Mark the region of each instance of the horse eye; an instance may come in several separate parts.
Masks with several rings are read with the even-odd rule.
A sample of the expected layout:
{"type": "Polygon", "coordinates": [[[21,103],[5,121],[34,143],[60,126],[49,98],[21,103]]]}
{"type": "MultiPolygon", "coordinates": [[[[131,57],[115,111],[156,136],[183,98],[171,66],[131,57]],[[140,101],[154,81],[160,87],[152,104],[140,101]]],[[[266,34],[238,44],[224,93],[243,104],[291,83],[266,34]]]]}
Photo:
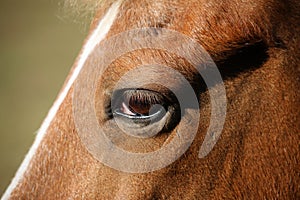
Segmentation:
{"type": "Polygon", "coordinates": [[[153,119],[159,120],[159,119],[165,111],[166,107],[166,101],[163,96],[156,92],[148,90],[140,89],[128,89],[130,90],[120,91],[116,93],[113,98],[112,107],[113,114],[116,116],[122,117],[134,120],[138,123],[138,120],[155,120],[153,119]]]}
{"type": "Polygon", "coordinates": [[[144,89],[120,89],[122,90],[117,90],[112,94],[110,104],[108,110],[107,115],[110,119],[114,119],[120,129],[124,132],[131,136],[142,138],[146,138],[153,137],[162,132],[168,132],[176,126],[180,120],[181,113],[179,105],[177,99],[172,92],[166,91],[165,90],[164,95],[158,92],[150,90],[144,89]]]}

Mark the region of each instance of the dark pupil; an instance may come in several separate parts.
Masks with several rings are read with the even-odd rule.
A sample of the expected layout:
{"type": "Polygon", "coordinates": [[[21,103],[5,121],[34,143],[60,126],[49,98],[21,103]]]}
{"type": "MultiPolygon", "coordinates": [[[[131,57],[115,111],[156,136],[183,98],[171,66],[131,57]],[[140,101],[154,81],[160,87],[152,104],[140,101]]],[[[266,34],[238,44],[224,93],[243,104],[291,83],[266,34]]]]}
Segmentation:
{"type": "Polygon", "coordinates": [[[149,115],[149,111],[150,111],[152,105],[151,103],[147,101],[143,101],[135,98],[130,98],[128,107],[129,107],[130,110],[134,113],[136,113],[142,115],[149,115]]]}

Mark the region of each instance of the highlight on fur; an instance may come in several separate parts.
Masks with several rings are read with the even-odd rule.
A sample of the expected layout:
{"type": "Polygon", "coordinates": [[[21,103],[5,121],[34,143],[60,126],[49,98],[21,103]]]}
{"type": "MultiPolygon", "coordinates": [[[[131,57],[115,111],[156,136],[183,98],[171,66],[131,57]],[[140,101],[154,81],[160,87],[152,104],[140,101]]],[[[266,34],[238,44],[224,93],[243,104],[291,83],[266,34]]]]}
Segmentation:
{"type": "Polygon", "coordinates": [[[114,0],[62,0],[58,2],[59,6],[59,12],[58,16],[61,20],[66,21],[70,21],[74,23],[79,24],[80,28],[82,28],[86,32],[89,27],[91,22],[94,17],[96,11],[101,7],[110,3],[110,2],[114,2],[114,0]]]}
{"type": "Polygon", "coordinates": [[[90,23],[94,16],[96,11],[97,10],[104,5],[110,4],[115,1],[113,0],[62,0],[59,2],[59,6],[61,10],[60,14],[60,18],[70,20],[74,22],[84,26],[84,28],[88,28],[90,24],[90,23]]]}

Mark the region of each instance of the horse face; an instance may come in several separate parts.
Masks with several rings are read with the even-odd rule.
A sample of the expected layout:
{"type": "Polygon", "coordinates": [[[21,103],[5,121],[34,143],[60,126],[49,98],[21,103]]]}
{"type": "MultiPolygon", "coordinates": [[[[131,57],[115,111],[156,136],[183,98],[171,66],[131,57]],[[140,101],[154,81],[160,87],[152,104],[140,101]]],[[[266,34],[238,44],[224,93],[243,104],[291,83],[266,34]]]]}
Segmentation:
{"type": "MultiPolygon", "coordinates": [[[[99,9],[93,21],[90,34],[57,100],[45,121],[32,148],[23,163],[4,198],[19,199],[49,198],[62,199],[161,199],[261,198],[296,198],[299,194],[299,93],[299,58],[300,4],[296,1],[261,0],[235,1],[171,1],[163,0],[153,1],[121,0],[113,3],[107,2],[99,9]],[[220,113],[214,116],[214,121],[222,123],[221,133],[206,156],[199,157],[199,150],[209,129],[214,111],[211,96],[210,90],[222,84],[226,91],[225,121],[223,125],[220,113]],[[178,147],[185,149],[178,155],[162,154],[158,157],[152,157],[150,169],[147,162],[143,163],[130,159],[107,148],[106,153],[101,152],[104,138],[97,135],[100,129],[112,143],[125,151],[145,155],[163,148],[179,135],[179,141],[189,144],[178,147]],[[195,59],[201,65],[207,61],[214,61],[222,77],[222,83],[217,82],[209,86],[201,73],[208,69],[200,67],[200,74],[189,58],[195,59]],[[185,54],[176,53],[172,47],[174,41],[169,40],[160,46],[153,42],[170,29],[179,41],[178,49],[183,48],[185,54]],[[197,55],[195,46],[184,49],[184,44],[180,41],[181,35],[201,46],[209,56],[204,53],[197,55]],[[192,89],[197,101],[196,105],[190,101],[182,103],[179,97],[187,94],[188,88],[192,89]],[[141,32],[151,39],[141,42],[138,37],[141,32]],[[97,123],[96,132],[91,121],[93,117],[97,123]],[[170,159],[169,164],[159,165],[162,161],[170,159]],[[136,41],[140,43],[140,47],[131,48],[136,41]],[[162,106],[155,109],[153,105],[162,106]],[[102,63],[108,63],[104,68],[102,63]]],[[[194,97],[186,95],[183,101],[194,97]]]]}

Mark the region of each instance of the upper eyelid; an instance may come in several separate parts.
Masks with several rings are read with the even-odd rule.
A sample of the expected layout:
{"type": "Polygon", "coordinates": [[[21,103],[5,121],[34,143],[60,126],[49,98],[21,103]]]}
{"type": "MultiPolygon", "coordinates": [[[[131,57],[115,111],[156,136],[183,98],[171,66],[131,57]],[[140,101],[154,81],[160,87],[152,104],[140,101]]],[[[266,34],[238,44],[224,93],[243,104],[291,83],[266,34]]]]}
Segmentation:
{"type": "Polygon", "coordinates": [[[164,97],[160,94],[154,91],[140,89],[136,90],[137,89],[133,90],[125,90],[123,94],[123,97],[127,99],[125,100],[131,100],[129,99],[133,98],[138,101],[143,101],[152,104],[158,103],[162,103],[165,101],[164,97]]]}
{"type": "Polygon", "coordinates": [[[152,86],[143,88],[127,88],[117,89],[111,93],[110,98],[112,100],[120,97],[126,92],[130,97],[130,94],[134,92],[143,95],[148,94],[150,98],[157,97],[158,99],[158,101],[163,101],[167,103],[173,104],[174,103],[178,103],[176,95],[173,92],[173,91],[168,88],[163,87],[159,85],[155,87],[152,86]]]}
{"type": "Polygon", "coordinates": [[[113,92],[111,96],[111,102],[112,102],[118,99],[123,98],[129,99],[131,97],[139,97],[142,99],[148,100],[151,103],[156,103],[160,102],[165,101],[168,99],[165,95],[166,94],[162,94],[159,92],[147,89],[139,88],[127,88],[123,89],[120,89],[113,92]]]}

